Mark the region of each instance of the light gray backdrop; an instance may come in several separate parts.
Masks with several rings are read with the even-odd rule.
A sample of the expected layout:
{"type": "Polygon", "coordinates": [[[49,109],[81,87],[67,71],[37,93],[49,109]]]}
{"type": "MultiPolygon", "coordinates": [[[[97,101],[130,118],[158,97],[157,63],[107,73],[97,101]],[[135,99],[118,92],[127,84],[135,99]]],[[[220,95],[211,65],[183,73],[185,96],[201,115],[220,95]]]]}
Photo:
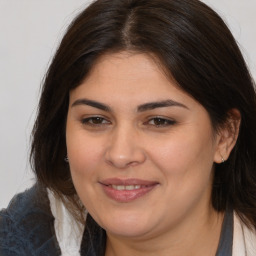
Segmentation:
{"type": "MultiPolygon", "coordinates": [[[[90,1],[82,0],[0,0],[0,209],[7,206],[10,200],[14,194],[30,186],[33,182],[33,178],[28,161],[28,156],[31,130],[35,116],[37,104],[39,98],[40,86],[43,77],[60,39],[69,23],[72,19],[83,7],[87,6],[90,1]]],[[[226,20],[239,43],[246,60],[255,79],[256,77],[256,18],[255,14],[256,8],[256,0],[204,0],[210,5],[226,20]]]]}

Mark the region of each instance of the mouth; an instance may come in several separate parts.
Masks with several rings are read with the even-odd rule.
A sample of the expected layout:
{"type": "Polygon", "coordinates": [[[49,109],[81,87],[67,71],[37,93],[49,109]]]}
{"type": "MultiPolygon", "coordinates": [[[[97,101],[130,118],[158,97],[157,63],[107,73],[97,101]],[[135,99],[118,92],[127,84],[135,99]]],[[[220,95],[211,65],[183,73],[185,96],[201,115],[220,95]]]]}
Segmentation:
{"type": "Polygon", "coordinates": [[[154,189],[159,183],[154,181],[150,181],[135,179],[124,179],[112,178],[114,179],[109,179],[99,182],[103,189],[103,190],[108,197],[113,200],[119,202],[124,203],[133,201],[139,198],[144,196],[154,189]]]}
{"type": "Polygon", "coordinates": [[[136,190],[147,187],[148,186],[142,185],[107,185],[110,187],[116,190],[122,191],[126,190],[130,191],[132,190],[136,190]]]}

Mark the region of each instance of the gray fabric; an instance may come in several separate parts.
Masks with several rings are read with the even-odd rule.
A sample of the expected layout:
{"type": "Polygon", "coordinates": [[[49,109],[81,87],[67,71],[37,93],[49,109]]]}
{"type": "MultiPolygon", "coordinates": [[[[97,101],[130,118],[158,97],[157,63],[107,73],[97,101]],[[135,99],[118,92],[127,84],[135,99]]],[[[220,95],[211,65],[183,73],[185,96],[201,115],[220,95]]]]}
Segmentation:
{"type": "Polygon", "coordinates": [[[61,253],[55,233],[54,226],[54,217],[52,216],[46,190],[38,185],[32,186],[32,188],[21,194],[16,195],[12,200],[7,209],[0,210],[0,255],[3,256],[59,256],[61,253]]]}
{"type": "Polygon", "coordinates": [[[216,255],[217,256],[232,256],[233,237],[233,213],[232,211],[228,211],[225,213],[224,222],[223,220],[221,235],[218,248],[216,255]]]}

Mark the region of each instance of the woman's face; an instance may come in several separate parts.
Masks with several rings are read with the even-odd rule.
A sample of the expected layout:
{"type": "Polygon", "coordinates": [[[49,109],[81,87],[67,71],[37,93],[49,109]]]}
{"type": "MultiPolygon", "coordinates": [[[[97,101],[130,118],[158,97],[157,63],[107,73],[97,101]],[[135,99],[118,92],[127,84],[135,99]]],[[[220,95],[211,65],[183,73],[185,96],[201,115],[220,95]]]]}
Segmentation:
{"type": "Polygon", "coordinates": [[[214,135],[209,116],[204,107],[179,88],[174,82],[170,82],[153,59],[147,55],[122,52],[102,56],[82,84],[70,92],[70,102],[67,119],[66,136],[68,155],[72,178],[79,197],[91,215],[109,234],[128,237],[148,237],[175,229],[187,222],[198,221],[201,215],[212,210],[210,202],[213,166],[214,160],[219,161],[220,157],[218,149],[218,135],[214,135]]]}

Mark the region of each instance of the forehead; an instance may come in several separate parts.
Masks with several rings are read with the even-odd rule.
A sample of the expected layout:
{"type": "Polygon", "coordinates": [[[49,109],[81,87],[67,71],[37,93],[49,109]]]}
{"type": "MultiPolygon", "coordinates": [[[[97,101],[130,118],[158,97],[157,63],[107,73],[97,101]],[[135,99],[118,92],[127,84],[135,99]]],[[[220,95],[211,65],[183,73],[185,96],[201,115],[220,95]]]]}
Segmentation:
{"type": "Polygon", "coordinates": [[[157,100],[162,100],[167,97],[166,92],[170,96],[176,94],[190,96],[185,93],[170,76],[168,77],[161,64],[155,57],[149,54],[128,52],[118,52],[120,53],[105,54],[98,59],[92,68],[90,72],[79,86],[71,92],[71,97],[78,97],[84,94],[88,96],[92,95],[95,96],[99,94],[107,99],[108,97],[112,97],[117,94],[123,97],[129,97],[141,99],[154,96],[161,98],[157,100]]]}
{"type": "Polygon", "coordinates": [[[152,57],[146,54],[133,54],[125,52],[104,55],[97,61],[89,74],[80,85],[70,92],[70,109],[73,106],[81,106],[77,109],[88,109],[88,105],[91,112],[91,107],[108,112],[113,113],[118,116],[134,117],[141,109],[148,110],[156,109],[156,112],[161,113],[165,111],[174,111],[182,115],[186,112],[187,120],[202,118],[208,121],[209,116],[205,108],[191,96],[180,88],[175,82],[169,79],[152,57]],[[158,107],[152,107],[152,103],[156,105],[158,107]],[[175,108],[165,108],[171,106],[175,106],[175,108]],[[161,106],[164,101],[164,107],[161,106]]]}
{"type": "Polygon", "coordinates": [[[165,80],[169,80],[168,79],[164,71],[163,66],[156,56],[152,54],[127,51],[123,51],[121,52],[104,54],[97,59],[85,81],[91,80],[97,78],[111,79],[112,78],[120,81],[130,79],[139,79],[143,80],[146,78],[151,79],[149,78],[159,79],[161,78],[165,80]]]}

